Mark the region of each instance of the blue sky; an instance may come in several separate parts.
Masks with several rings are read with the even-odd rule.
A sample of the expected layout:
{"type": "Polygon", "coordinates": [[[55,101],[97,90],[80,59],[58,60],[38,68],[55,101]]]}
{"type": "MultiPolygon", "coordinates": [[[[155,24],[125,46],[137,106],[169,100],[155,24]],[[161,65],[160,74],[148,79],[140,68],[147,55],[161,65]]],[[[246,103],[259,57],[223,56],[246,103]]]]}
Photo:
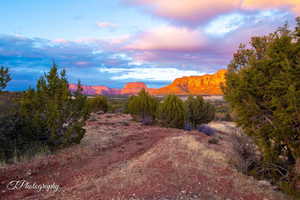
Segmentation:
{"type": "Polygon", "coordinates": [[[290,0],[284,2],[267,0],[260,1],[226,0],[219,0],[215,3],[188,0],[184,2],[180,0],[84,0],[45,0],[41,1],[33,0],[10,0],[1,2],[0,12],[2,16],[0,20],[0,65],[10,68],[13,79],[9,85],[8,90],[24,90],[30,86],[34,87],[36,81],[44,72],[48,71],[53,60],[61,67],[67,70],[69,81],[73,83],[80,79],[84,85],[106,85],[110,87],[122,87],[126,82],[137,81],[144,81],[150,87],[160,87],[169,83],[177,77],[210,73],[226,67],[239,43],[246,43],[251,36],[267,34],[275,29],[286,21],[293,25],[294,18],[299,14],[299,5],[296,1],[290,0]]]}

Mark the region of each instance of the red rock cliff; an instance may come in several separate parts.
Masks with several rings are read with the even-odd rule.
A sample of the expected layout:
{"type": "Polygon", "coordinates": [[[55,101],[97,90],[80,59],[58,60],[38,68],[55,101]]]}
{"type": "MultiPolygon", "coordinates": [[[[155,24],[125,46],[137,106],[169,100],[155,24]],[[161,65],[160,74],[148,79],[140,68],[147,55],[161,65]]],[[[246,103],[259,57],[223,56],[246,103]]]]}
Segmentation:
{"type": "MultiPolygon", "coordinates": [[[[225,84],[225,78],[226,70],[220,70],[214,74],[208,74],[201,76],[193,76],[178,78],[173,81],[170,85],[157,89],[151,88],[147,88],[146,84],[142,82],[131,82],[126,84],[123,89],[119,89],[109,88],[105,86],[82,86],[84,94],[91,95],[133,95],[138,93],[142,89],[146,89],[150,93],[154,95],[160,95],[173,94],[182,95],[193,94],[222,95],[221,84],[225,84]]],[[[75,91],[77,88],[77,84],[70,84],[69,87],[71,91],[75,91]]]]}
{"type": "Polygon", "coordinates": [[[121,94],[126,95],[130,95],[137,94],[140,90],[145,89],[147,90],[147,87],[145,83],[141,82],[129,82],[131,83],[127,83],[123,89],[121,89],[121,94]]]}
{"type": "Polygon", "coordinates": [[[218,95],[222,95],[221,84],[225,83],[225,75],[227,71],[225,70],[219,70],[217,73],[213,74],[208,74],[200,76],[194,76],[178,78],[173,81],[174,82],[169,85],[152,91],[151,93],[156,95],[173,94],[181,95],[190,94],[199,94],[218,95]]]}

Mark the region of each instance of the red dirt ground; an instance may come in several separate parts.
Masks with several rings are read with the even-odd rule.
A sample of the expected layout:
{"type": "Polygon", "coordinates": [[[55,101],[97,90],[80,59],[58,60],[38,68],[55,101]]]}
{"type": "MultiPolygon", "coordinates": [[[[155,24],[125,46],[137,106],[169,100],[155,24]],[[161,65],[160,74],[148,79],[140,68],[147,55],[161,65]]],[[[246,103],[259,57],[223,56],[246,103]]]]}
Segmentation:
{"type": "Polygon", "coordinates": [[[229,161],[233,154],[228,133],[220,132],[217,136],[221,142],[217,145],[207,144],[210,137],[196,131],[189,132],[177,129],[163,128],[156,126],[144,126],[131,120],[130,116],[119,114],[110,114],[98,115],[94,114],[86,126],[87,133],[81,144],[60,151],[53,155],[41,156],[29,161],[0,168],[0,199],[6,200],[25,199],[76,199],[103,200],[148,199],[163,200],[170,199],[233,200],[282,200],[288,198],[281,194],[272,190],[271,186],[262,186],[253,178],[242,175],[230,166],[229,161]],[[7,184],[13,180],[25,180],[31,183],[44,184],[56,184],[60,186],[59,192],[38,191],[25,189],[15,190],[7,190],[7,184]]]}

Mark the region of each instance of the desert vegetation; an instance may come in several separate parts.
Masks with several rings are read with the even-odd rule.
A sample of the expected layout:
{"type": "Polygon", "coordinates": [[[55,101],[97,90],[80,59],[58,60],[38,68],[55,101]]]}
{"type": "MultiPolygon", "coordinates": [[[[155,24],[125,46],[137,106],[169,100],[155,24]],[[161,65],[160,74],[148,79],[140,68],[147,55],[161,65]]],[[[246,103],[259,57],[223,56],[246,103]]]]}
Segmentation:
{"type": "Polygon", "coordinates": [[[186,101],[181,100],[178,96],[174,95],[169,95],[164,98],[160,100],[148,94],[145,90],[141,90],[137,96],[133,96],[129,97],[124,109],[125,113],[130,113],[135,120],[140,121],[144,124],[152,124],[156,122],[161,125],[167,127],[178,128],[182,129],[185,128],[189,130],[197,128],[198,125],[205,124],[211,121],[215,118],[215,107],[211,103],[205,102],[201,96],[194,97],[190,95],[186,101]]]}
{"type": "Polygon", "coordinates": [[[143,89],[137,94],[139,95],[135,96],[131,96],[128,101],[127,107],[128,111],[134,118],[135,119],[140,121],[144,124],[152,124],[156,117],[156,112],[158,105],[158,100],[154,97],[150,95],[143,89]]]}
{"type": "Polygon", "coordinates": [[[300,18],[297,18],[297,24],[295,30],[290,30],[287,25],[280,28],[275,32],[263,37],[252,37],[249,48],[242,44],[234,55],[233,59],[228,67],[228,72],[226,78],[226,86],[224,87],[225,99],[230,105],[237,123],[243,130],[245,134],[251,137],[261,153],[259,161],[259,174],[256,170],[256,174],[261,178],[265,178],[278,185],[286,191],[299,197],[299,181],[300,173],[299,169],[300,161],[300,151],[299,147],[300,141],[300,120],[299,116],[300,102],[300,67],[299,63],[300,53],[300,18]]]}
{"type": "Polygon", "coordinates": [[[88,106],[90,110],[90,112],[97,112],[101,111],[105,113],[108,111],[109,107],[108,101],[107,97],[103,96],[95,96],[97,97],[87,99],[88,106]]]}
{"type": "Polygon", "coordinates": [[[189,96],[185,103],[185,111],[186,109],[185,116],[185,120],[187,124],[185,125],[190,126],[192,127],[190,128],[197,128],[198,125],[209,123],[211,121],[215,118],[215,107],[211,104],[207,102],[205,102],[203,98],[200,96],[195,97],[191,96],[189,96]]]}
{"type": "MultiPolygon", "coordinates": [[[[39,79],[37,83],[36,89],[30,89],[14,97],[12,94],[2,92],[2,99],[9,103],[2,106],[7,108],[1,110],[0,131],[0,160],[7,162],[15,160],[20,160],[23,156],[28,154],[33,155],[41,151],[52,152],[59,148],[80,142],[84,135],[85,131],[83,127],[89,115],[89,110],[87,104],[86,98],[81,92],[80,84],[79,82],[77,91],[72,94],[69,90],[65,71],[63,70],[59,73],[56,65],[54,63],[51,70],[39,79]]],[[[10,79],[9,70],[1,67],[1,83],[3,90],[10,79]]]]}

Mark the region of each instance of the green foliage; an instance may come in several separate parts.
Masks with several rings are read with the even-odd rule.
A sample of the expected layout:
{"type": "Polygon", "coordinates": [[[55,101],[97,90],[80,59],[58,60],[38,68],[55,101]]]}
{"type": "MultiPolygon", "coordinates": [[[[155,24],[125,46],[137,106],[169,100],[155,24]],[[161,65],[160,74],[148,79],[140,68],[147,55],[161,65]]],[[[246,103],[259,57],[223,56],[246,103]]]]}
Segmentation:
{"type": "Polygon", "coordinates": [[[66,77],[65,71],[63,70],[58,74],[57,66],[54,64],[48,74],[46,74],[38,80],[36,90],[30,89],[26,91],[21,101],[21,117],[26,123],[24,130],[25,134],[33,140],[44,141],[51,149],[75,143],[79,143],[82,138],[83,138],[85,131],[83,127],[89,115],[87,107],[86,98],[81,92],[82,90],[79,81],[77,91],[72,95],[68,88],[68,83],[66,77]]]}
{"type": "Polygon", "coordinates": [[[234,113],[238,125],[243,128],[246,134],[252,137],[262,153],[265,163],[277,163],[286,162],[290,167],[290,174],[292,174],[295,163],[300,157],[300,150],[299,146],[300,142],[300,85],[300,24],[298,19],[298,24],[295,31],[290,31],[286,25],[275,32],[267,36],[261,37],[253,37],[250,43],[251,49],[242,44],[234,55],[233,59],[228,67],[228,72],[226,76],[226,85],[223,89],[225,95],[225,99],[229,102],[234,113]]]}
{"type": "Polygon", "coordinates": [[[4,91],[2,90],[6,88],[7,84],[11,79],[8,68],[4,68],[3,65],[0,69],[0,92],[4,91]]]}
{"type": "Polygon", "coordinates": [[[88,105],[91,112],[94,112],[103,111],[105,114],[108,110],[108,101],[106,97],[104,96],[97,96],[94,98],[89,98],[88,101],[88,105]]]}
{"type": "Polygon", "coordinates": [[[126,97],[122,96],[124,97],[120,97],[110,98],[109,101],[108,108],[108,112],[113,113],[124,113],[128,114],[128,101],[127,97],[126,97]]]}
{"type": "Polygon", "coordinates": [[[137,96],[131,96],[128,100],[127,110],[129,114],[130,114],[136,119],[141,121],[145,124],[152,124],[155,119],[156,114],[158,106],[158,100],[152,96],[147,93],[143,88],[138,94],[137,96]]]}
{"type": "Polygon", "coordinates": [[[186,122],[190,124],[192,128],[196,128],[198,124],[199,125],[208,123],[214,119],[215,115],[215,107],[211,104],[209,103],[204,101],[204,99],[200,96],[195,97],[191,96],[189,96],[187,100],[185,102],[185,118],[186,122]]]}
{"type": "Polygon", "coordinates": [[[184,114],[185,116],[184,104],[182,100],[178,97],[174,95],[168,95],[168,96],[164,98],[163,102],[159,105],[158,113],[158,117],[164,126],[176,128],[183,128],[184,126],[184,114]]]}

